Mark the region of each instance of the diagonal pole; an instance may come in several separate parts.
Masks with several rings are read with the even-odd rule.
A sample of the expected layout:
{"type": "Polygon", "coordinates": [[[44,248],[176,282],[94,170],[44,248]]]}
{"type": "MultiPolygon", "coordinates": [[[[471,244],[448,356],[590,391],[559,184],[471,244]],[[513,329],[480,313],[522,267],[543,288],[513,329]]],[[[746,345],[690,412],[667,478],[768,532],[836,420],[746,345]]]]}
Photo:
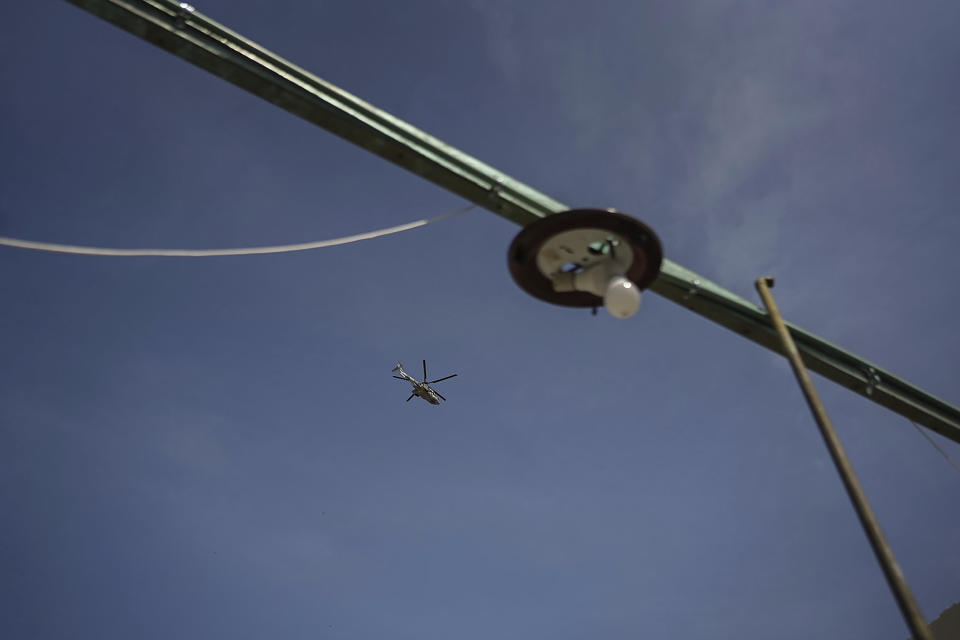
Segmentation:
{"type": "Polygon", "coordinates": [[[784,354],[790,362],[808,404],[850,499],[914,640],[934,640],[888,543],[885,538],[864,492],[799,354],[770,291],[775,281],[771,276],[756,280],[756,286],[780,340],[784,354]]]}

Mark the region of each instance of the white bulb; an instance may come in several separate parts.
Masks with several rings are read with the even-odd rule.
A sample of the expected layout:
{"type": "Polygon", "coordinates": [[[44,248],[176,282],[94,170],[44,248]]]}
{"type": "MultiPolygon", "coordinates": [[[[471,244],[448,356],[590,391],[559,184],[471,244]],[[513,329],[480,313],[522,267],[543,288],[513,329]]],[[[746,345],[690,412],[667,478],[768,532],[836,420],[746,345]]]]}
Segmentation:
{"type": "Polygon", "coordinates": [[[608,283],[603,297],[605,306],[610,314],[621,319],[630,317],[636,313],[639,308],[641,301],[640,289],[630,280],[622,276],[614,276],[608,283]]]}

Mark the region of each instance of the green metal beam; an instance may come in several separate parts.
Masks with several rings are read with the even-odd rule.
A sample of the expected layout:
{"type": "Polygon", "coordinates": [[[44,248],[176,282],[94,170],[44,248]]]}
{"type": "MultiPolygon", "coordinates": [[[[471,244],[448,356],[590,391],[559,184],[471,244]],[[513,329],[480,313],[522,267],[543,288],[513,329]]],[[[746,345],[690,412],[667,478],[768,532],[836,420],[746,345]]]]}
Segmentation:
{"type": "MultiPolygon", "coordinates": [[[[168,0],[66,0],[278,106],[522,226],[541,217],[570,208],[296,66],[193,10],[189,5],[168,0]]],[[[960,442],[960,410],[860,358],[792,324],[788,327],[808,368],[956,442],[960,442]]],[[[659,277],[651,290],[779,354],[781,346],[765,311],[749,301],[666,259],[659,277]]]]}

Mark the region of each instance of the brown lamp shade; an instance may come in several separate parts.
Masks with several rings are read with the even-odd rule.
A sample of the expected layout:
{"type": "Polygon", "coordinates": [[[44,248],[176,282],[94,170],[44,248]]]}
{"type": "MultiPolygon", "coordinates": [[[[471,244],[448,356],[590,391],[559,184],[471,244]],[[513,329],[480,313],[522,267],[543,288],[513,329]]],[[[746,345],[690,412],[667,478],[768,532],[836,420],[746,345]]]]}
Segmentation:
{"type": "Polygon", "coordinates": [[[662,260],[662,249],[659,239],[650,227],[631,217],[613,210],[597,209],[575,209],[550,215],[524,227],[513,240],[508,252],[508,264],[512,277],[521,288],[534,297],[558,305],[577,307],[603,307],[603,299],[591,293],[582,291],[555,291],[550,273],[544,273],[542,266],[546,261],[555,264],[564,262],[573,268],[586,266],[598,253],[587,240],[601,237],[615,240],[621,246],[628,248],[632,259],[624,275],[641,289],[647,288],[658,276],[662,260]],[[562,244],[559,252],[550,245],[552,240],[563,234],[567,237],[578,236],[567,232],[583,230],[578,241],[562,244]],[[560,254],[552,257],[552,262],[544,260],[540,254],[542,250],[560,254]]]}

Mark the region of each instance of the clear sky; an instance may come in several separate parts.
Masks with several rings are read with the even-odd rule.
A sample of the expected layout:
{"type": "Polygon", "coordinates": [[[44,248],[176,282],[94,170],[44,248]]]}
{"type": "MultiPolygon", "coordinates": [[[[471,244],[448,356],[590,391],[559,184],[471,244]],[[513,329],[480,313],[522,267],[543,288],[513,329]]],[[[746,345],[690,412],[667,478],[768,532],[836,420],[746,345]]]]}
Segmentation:
{"type": "MultiPolygon", "coordinates": [[[[287,255],[194,260],[75,257],[0,248],[0,635],[6,638],[318,638],[371,639],[743,638],[903,640],[908,634],[788,368],[781,358],[651,293],[630,321],[547,305],[520,292],[507,274],[506,249],[519,227],[477,209],[459,218],[368,243],[287,255]],[[425,357],[433,377],[460,373],[439,386],[448,403],[403,402],[410,390],[390,375],[398,359],[414,371],[425,357]]],[[[656,228],[668,257],[754,301],[753,279],[773,273],[778,301],[787,318],[954,404],[960,403],[958,313],[960,202],[960,4],[952,1],[450,2],[197,0],[197,10],[298,64],[567,204],[614,207],[656,228]]],[[[17,2],[5,7],[0,27],[0,236],[98,246],[204,248],[290,243],[338,237],[434,216],[461,206],[464,201],[64,2],[17,2]]],[[[924,613],[931,618],[960,598],[960,477],[906,420],[818,377],[814,378],[924,613]]],[[[958,461],[960,446],[933,436],[958,461]]]]}

